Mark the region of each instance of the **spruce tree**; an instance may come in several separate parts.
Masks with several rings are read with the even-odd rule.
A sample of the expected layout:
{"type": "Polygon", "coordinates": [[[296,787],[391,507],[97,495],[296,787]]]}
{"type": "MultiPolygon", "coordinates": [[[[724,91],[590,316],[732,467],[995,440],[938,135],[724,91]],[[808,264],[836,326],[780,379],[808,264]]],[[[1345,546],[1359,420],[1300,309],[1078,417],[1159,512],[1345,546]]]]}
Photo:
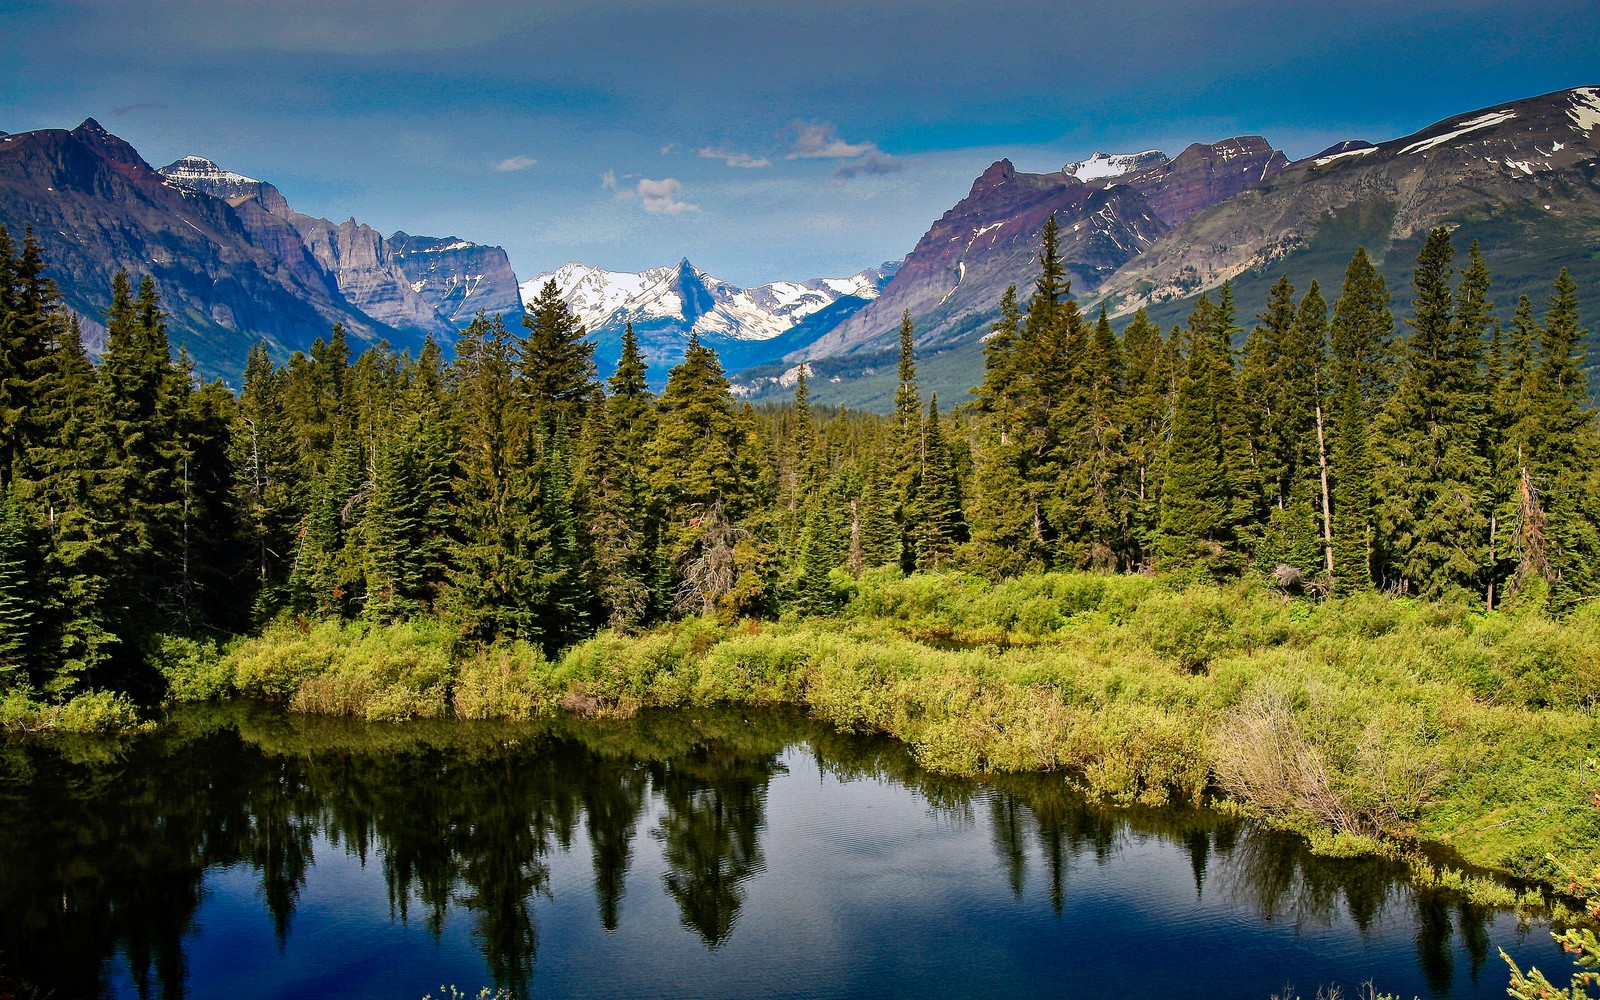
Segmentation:
{"type": "Polygon", "coordinates": [[[714,350],[703,346],[692,333],[682,363],[672,369],[658,404],[658,422],[651,457],[652,510],[661,527],[661,556],[670,570],[669,591],[659,595],[662,605],[696,613],[711,611],[760,592],[759,565],[748,544],[751,535],[744,520],[755,512],[746,428],[733,407],[729,385],[714,350]]]}
{"type": "Polygon", "coordinates": [[[621,355],[616,371],[606,383],[610,396],[589,421],[592,443],[587,450],[596,468],[585,477],[589,484],[586,529],[601,616],[613,627],[629,628],[641,624],[657,612],[653,596],[656,573],[657,523],[649,515],[649,460],[655,429],[655,404],[646,382],[646,368],[630,323],[625,327],[621,355]]]}
{"type": "Polygon", "coordinates": [[[1384,413],[1384,451],[1376,479],[1390,576],[1399,590],[1435,599],[1458,589],[1479,594],[1488,558],[1487,463],[1483,456],[1487,402],[1479,368],[1488,313],[1488,271],[1475,251],[1453,304],[1450,287],[1454,254],[1446,228],[1433,229],[1419,257],[1414,279],[1416,290],[1412,332],[1406,343],[1405,369],[1384,413]]]}
{"type": "Polygon", "coordinates": [[[1124,563],[1131,569],[1143,568],[1154,556],[1159,525],[1159,505],[1164,467],[1164,452],[1170,428],[1174,382],[1171,358],[1160,327],[1150,322],[1144,309],[1140,309],[1123,332],[1121,354],[1125,361],[1125,423],[1124,438],[1127,467],[1122,484],[1129,521],[1129,552],[1124,563]]]}
{"type": "Polygon", "coordinates": [[[518,639],[542,645],[547,638],[541,628],[541,613],[549,596],[548,568],[551,563],[551,528],[543,521],[539,491],[532,467],[532,425],[517,383],[514,340],[498,316],[491,320],[480,314],[459,338],[453,373],[453,398],[460,425],[461,443],[453,492],[457,506],[457,534],[441,604],[463,634],[474,640],[518,639]]]}
{"type": "Polygon", "coordinates": [[[1188,347],[1183,376],[1179,379],[1160,505],[1159,548],[1163,562],[1179,565],[1202,561],[1214,566],[1224,565],[1229,558],[1228,547],[1235,541],[1233,511],[1216,380],[1219,369],[1213,307],[1206,295],[1202,295],[1193,310],[1185,337],[1188,347]]]}
{"type": "Polygon", "coordinates": [[[957,546],[963,539],[965,531],[955,473],[941,423],[936,394],[930,400],[924,432],[919,472],[918,517],[914,528],[915,568],[921,571],[936,572],[948,567],[957,546]]]}
{"type": "Polygon", "coordinates": [[[895,522],[899,525],[900,562],[903,570],[909,573],[916,565],[916,523],[921,516],[920,499],[920,476],[922,469],[922,404],[917,382],[913,324],[908,310],[903,313],[899,333],[898,378],[891,429],[890,454],[895,522]]]}
{"type": "Polygon", "coordinates": [[[1376,532],[1374,424],[1394,385],[1394,326],[1388,289],[1363,248],[1358,250],[1348,266],[1330,326],[1330,371],[1333,438],[1329,453],[1334,529],[1334,587],[1359,590],[1372,585],[1372,550],[1376,532]]]}
{"type": "Polygon", "coordinates": [[[38,589],[28,570],[30,559],[30,546],[26,525],[8,486],[0,486],[0,693],[30,686],[28,664],[38,589]]]}
{"type": "Polygon", "coordinates": [[[596,381],[593,344],[587,340],[586,331],[562,300],[558,287],[552,278],[544,284],[521,321],[527,333],[518,345],[518,369],[523,393],[535,423],[545,432],[553,431],[558,422],[569,428],[581,427],[586,402],[596,381]]]}

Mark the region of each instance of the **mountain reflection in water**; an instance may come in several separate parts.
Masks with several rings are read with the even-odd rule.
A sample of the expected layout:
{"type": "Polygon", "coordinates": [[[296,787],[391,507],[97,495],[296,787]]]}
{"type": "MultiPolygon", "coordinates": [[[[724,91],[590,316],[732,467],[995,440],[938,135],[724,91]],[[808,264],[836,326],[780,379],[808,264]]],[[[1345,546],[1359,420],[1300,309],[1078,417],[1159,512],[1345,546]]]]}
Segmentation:
{"type": "Polygon", "coordinates": [[[362,725],[238,704],[179,711],[162,730],[119,744],[80,739],[0,744],[0,996],[416,996],[451,981],[472,989],[488,981],[522,995],[803,996],[1160,993],[1265,997],[1291,983],[1307,996],[1336,979],[1350,993],[1367,979],[1404,996],[1504,996],[1505,975],[1493,948],[1504,945],[1553,972],[1566,967],[1542,931],[1519,930],[1509,917],[1412,889],[1393,864],[1312,857],[1296,839],[1202,809],[1111,810],[1085,803],[1059,774],[960,779],[924,772],[892,741],[846,736],[790,712],[680,711],[609,723],[362,725]]]}

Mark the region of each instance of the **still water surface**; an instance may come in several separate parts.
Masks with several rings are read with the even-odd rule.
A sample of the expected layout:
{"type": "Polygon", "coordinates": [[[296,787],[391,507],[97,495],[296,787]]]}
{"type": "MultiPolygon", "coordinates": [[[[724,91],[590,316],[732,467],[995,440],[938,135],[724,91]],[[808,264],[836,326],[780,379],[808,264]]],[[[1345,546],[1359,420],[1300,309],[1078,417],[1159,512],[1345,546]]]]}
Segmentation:
{"type": "Polygon", "coordinates": [[[1553,972],[1569,967],[1542,929],[1520,930],[1513,918],[1412,890],[1389,864],[1314,859],[1295,840],[1201,810],[1108,810],[1083,803],[1058,775],[962,781],[924,773],[892,742],[843,736],[789,713],[669,712],[613,724],[372,726],[294,717],[243,705],[185,711],[137,743],[0,744],[0,997],[351,997],[414,1000],[442,985],[497,986],[535,997],[1054,997],[1161,996],[1256,998],[1338,984],[1348,997],[1367,981],[1405,997],[1505,997],[1506,974],[1497,946],[1553,972]]]}

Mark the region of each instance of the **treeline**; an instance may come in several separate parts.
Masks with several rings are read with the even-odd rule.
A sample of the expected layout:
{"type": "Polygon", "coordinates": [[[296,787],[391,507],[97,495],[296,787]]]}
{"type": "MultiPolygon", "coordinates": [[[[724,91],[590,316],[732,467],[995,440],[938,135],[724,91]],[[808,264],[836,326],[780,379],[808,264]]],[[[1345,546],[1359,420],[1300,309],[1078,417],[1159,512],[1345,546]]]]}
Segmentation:
{"type": "Polygon", "coordinates": [[[1434,231],[1419,259],[1410,335],[1400,337],[1382,278],[1359,252],[1331,310],[1315,284],[1301,297],[1282,279],[1241,347],[1231,289],[1200,299],[1186,325],[1164,334],[1141,313],[1118,335],[1104,314],[1090,322],[1069,295],[1052,220],[1043,237],[1040,276],[1025,307],[1012,291],[986,344],[986,374],[973,402],[946,414],[918,391],[910,317],[902,323],[899,386],[891,416],[812,410],[802,365],[791,407],[757,410],[736,400],[714,352],[694,340],[657,397],[630,329],[618,367],[602,381],[583,330],[548,283],[516,331],[481,315],[460,335],[451,361],[430,341],[415,359],[378,346],[352,360],[342,329],[276,367],[258,344],[237,391],[195,383],[185,357],[172,358],[154,282],[115,281],[100,364],[91,363],[30,236],[18,248],[0,232],[0,690],[60,699],[89,687],[156,692],[150,657],[170,654],[170,636],[228,636],[285,615],[390,621],[436,615],[468,644],[520,639],[553,652],[602,627],[633,629],[684,614],[826,613],[839,605],[847,574],[881,566],[1002,576],[1048,568],[1235,574],[1256,566],[1313,590],[1371,588],[1496,605],[1515,592],[1550,594],[1557,609],[1595,593],[1600,541],[1600,444],[1588,405],[1574,283],[1562,272],[1543,317],[1523,298],[1508,329],[1492,319],[1489,276],[1475,245],[1457,284],[1448,232],[1434,231]]]}
{"type": "Polygon", "coordinates": [[[1538,588],[1562,608],[1600,590],[1600,443],[1588,397],[1575,281],[1562,269],[1542,320],[1524,295],[1507,329],[1492,316],[1490,275],[1475,242],[1454,289],[1455,255],[1447,229],[1433,230],[1417,260],[1414,308],[1400,337],[1384,282],[1363,249],[1354,255],[1332,309],[1315,281],[1302,296],[1282,277],[1244,340],[1230,285],[1199,298],[1186,324],[1165,335],[1141,311],[1117,337],[1104,314],[1088,322],[1068,295],[1052,222],[1044,233],[1041,274],[1025,312],[1011,293],[986,346],[986,374],[973,408],[969,563],[999,574],[1049,567],[1123,570],[1197,565],[1218,574],[1256,566],[1298,586],[1346,591],[1372,587],[1435,599],[1459,595],[1491,609],[1513,593],[1538,588]]]}

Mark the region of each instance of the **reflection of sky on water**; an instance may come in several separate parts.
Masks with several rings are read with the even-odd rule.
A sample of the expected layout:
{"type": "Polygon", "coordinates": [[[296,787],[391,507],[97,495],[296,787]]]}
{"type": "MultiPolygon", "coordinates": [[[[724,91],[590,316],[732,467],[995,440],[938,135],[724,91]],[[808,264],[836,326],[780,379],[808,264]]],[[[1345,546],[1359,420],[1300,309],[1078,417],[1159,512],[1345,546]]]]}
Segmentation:
{"type": "MultiPolygon", "coordinates": [[[[1451,902],[1417,900],[1386,865],[1312,860],[1291,840],[1190,811],[1119,813],[1086,808],[1049,776],[1000,779],[983,786],[920,775],[892,751],[843,761],[837,737],[752,756],[710,743],[667,763],[598,755],[569,740],[552,751],[521,749],[450,773],[499,776],[507,788],[473,800],[484,816],[384,810],[381,795],[408,802],[406,789],[376,787],[431,770],[384,761],[306,782],[288,830],[299,829],[312,860],[296,893],[289,874],[281,949],[258,867],[241,860],[205,870],[203,898],[181,937],[191,997],[418,997],[449,982],[471,991],[491,982],[490,943],[531,972],[530,993],[542,997],[1183,996],[1267,998],[1290,984],[1305,997],[1335,982],[1350,996],[1366,981],[1403,996],[1503,997],[1506,980],[1497,945],[1555,972],[1566,966],[1541,930],[1522,934],[1508,915],[1477,919],[1451,902]],[[458,872],[439,925],[415,883],[385,874],[396,837],[408,837],[420,869],[458,872]],[[504,870],[508,864],[531,890],[522,898],[467,888],[463,872],[504,870]],[[394,829],[433,822],[445,814],[453,868],[433,869],[424,844],[435,831],[394,829]],[[616,929],[605,930],[594,858],[610,850],[616,929]],[[495,808],[523,822],[523,835],[502,837],[487,820],[495,808]]],[[[139,995],[123,954],[108,969],[111,995],[139,995]]],[[[283,855],[256,847],[256,859],[283,855]]]]}

